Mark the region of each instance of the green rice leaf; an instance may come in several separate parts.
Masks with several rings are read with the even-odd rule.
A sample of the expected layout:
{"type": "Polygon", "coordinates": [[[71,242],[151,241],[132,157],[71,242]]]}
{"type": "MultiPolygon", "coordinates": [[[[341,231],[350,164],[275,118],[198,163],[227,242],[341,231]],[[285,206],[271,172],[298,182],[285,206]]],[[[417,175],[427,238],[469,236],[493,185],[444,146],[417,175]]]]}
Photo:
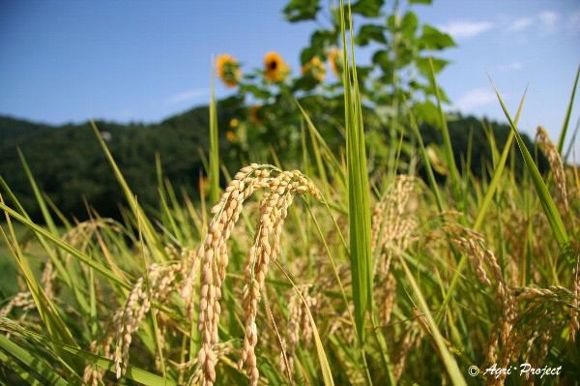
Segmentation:
{"type": "Polygon", "coordinates": [[[211,87],[211,94],[209,110],[209,119],[210,123],[209,134],[210,143],[209,166],[210,194],[210,199],[212,205],[218,202],[220,193],[219,188],[219,182],[220,178],[219,169],[219,141],[218,128],[217,111],[214,80],[215,76],[214,72],[212,70],[211,87]]]}
{"type": "MultiPolygon", "coordinates": [[[[358,336],[361,342],[364,343],[365,333],[364,326],[367,313],[372,309],[372,278],[371,225],[369,187],[365,141],[360,94],[358,88],[358,82],[352,41],[351,45],[351,57],[349,62],[347,47],[344,8],[341,0],[341,28],[343,47],[343,77],[345,108],[346,138],[346,155],[348,178],[348,218],[349,222],[352,289],[355,311],[355,317],[358,336]]],[[[349,17],[349,24],[352,29],[352,21],[349,17]]],[[[353,35],[351,30],[351,40],[353,35]]]]}
{"type": "Polygon", "coordinates": [[[574,103],[576,91],[580,75],[580,65],[579,65],[572,90],[562,128],[558,142],[557,149],[560,154],[562,153],[570,118],[574,103]]]}
{"type": "Polygon", "coordinates": [[[443,144],[445,151],[445,156],[448,168],[450,169],[451,181],[453,185],[455,193],[459,192],[460,184],[459,174],[455,160],[453,149],[445,116],[442,105],[442,102],[439,88],[437,83],[434,69],[432,59],[429,57],[430,80],[436,96],[440,123],[440,128],[443,139],[443,144]]]}
{"type": "Polygon", "coordinates": [[[405,259],[399,259],[413,291],[414,296],[417,301],[418,306],[426,320],[439,355],[446,369],[452,383],[454,385],[462,386],[467,385],[456,361],[449,351],[443,337],[439,331],[420,288],[404,260],[405,259]]]}
{"type": "Polygon", "coordinates": [[[559,212],[538,169],[521,136],[518,131],[517,127],[510,115],[497,89],[494,84],[494,89],[503,111],[508,121],[514,135],[528,171],[530,175],[548,221],[562,252],[566,251],[569,244],[569,238],[559,212]]]}

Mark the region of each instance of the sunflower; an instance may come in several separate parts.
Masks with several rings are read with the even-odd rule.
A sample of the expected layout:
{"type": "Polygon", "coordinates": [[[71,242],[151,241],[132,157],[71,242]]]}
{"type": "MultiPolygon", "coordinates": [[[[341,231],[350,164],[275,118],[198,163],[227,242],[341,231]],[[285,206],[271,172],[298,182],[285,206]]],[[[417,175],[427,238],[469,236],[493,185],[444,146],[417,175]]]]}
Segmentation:
{"type": "Polygon", "coordinates": [[[232,118],[229,123],[230,128],[234,129],[238,127],[239,125],[239,120],[236,118],[232,118]]]}
{"type": "Polygon", "coordinates": [[[284,81],[290,72],[290,68],[279,54],[275,52],[271,51],[266,54],[264,58],[264,75],[265,79],[269,82],[280,82],[284,81]]]}
{"type": "Polygon", "coordinates": [[[318,56],[314,56],[310,61],[303,65],[302,70],[302,74],[311,76],[319,82],[321,82],[324,80],[326,73],[326,69],[323,63],[318,56]]]}
{"type": "Polygon", "coordinates": [[[239,82],[241,76],[241,72],[239,64],[236,58],[228,54],[221,54],[216,59],[216,70],[217,74],[227,87],[235,87],[239,82]]]}
{"type": "Polygon", "coordinates": [[[227,141],[232,143],[237,141],[237,136],[235,132],[231,130],[227,130],[225,134],[227,141]]]}
{"type": "Polygon", "coordinates": [[[327,55],[329,64],[333,72],[336,76],[340,76],[342,72],[343,68],[342,57],[342,52],[338,48],[334,47],[329,50],[327,55]]]}

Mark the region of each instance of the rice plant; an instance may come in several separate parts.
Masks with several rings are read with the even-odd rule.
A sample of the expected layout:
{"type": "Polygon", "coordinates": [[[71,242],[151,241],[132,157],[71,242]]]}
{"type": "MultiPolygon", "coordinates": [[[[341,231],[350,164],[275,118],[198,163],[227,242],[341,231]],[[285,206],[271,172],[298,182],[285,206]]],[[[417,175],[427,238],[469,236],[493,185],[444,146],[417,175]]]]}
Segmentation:
{"type": "MultiPolygon", "coordinates": [[[[0,226],[3,243],[19,273],[18,293],[0,302],[0,381],[4,384],[249,385],[520,384],[578,384],[580,377],[580,350],[577,341],[580,328],[580,253],[579,236],[580,182],[577,169],[562,162],[562,149],[575,92],[571,96],[562,134],[555,145],[542,128],[538,128],[538,143],[551,164],[550,174],[542,175],[518,131],[518,120],[524,112],[524,97],[513,118],[497,91],[498,101],[512,130],[505,148],[497,150],[489,180],[476,178],[457,167],[440,99],[437,112],[444,140],[443,166],[451,176],[443,183],[435,179],[431,158],[411,109],[403,100],[400,126],[414,138],[414,155],[426,167],[427,179],[420,179],[417,165],[400,174],[399,143],[391,143],[394,163],[370,180],[363,103],[360,93],[348,6],[340,6],[342,47],[340,64],[344,95],[345,138],[339,154],[334,153],[307,111],[298,101],[299,116],[303,121],[301,170],[286,168],[273,153],[269,163],[251,163],[232,175],[220,165],[217,107],[213,93],[210,107],[209,196],[179,198],[158,164],[159,208],[143,208],[95,124],[94,134],[126,199],[122,221],[102,217],[89,207],[90,220],[66,219],[40,190],[23,154],[22,165],[43,215],[43,225],[34,222],[8,184],[1,180],[0,206],[4,218],[0,226]],[[510,151],[520,151],[527,167],[521,180],[507,162],[510,151]],[[534,369],[551,368],[551,374],[521,373],[523,363],[534,369]]],[[[237,60],[218,56],[218,76],[235,85],[239,77],[237,60]]],[[[271,81],[285,76],[282,58],[269,53],[271,81]]],[[[430,60],[430,82],[437,91],[436,73],[430,60]]]]}

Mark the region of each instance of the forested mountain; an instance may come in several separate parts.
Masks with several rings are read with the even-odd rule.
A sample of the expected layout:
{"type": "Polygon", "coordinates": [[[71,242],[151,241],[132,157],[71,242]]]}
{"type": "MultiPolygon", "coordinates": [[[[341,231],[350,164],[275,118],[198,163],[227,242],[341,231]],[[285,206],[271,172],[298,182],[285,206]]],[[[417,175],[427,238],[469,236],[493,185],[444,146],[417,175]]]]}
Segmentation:
{"type": "MultiPolygon", "coordinates": [[[[124,202],[122,193],[90,127],[89,123],[53,126],[0,116],[0,174],[34,219],[40,219],[40,213],[18,153],[20,149],[41,189],[65,215],[87,218],[86,202],[104,216],[118,216],[119,205],[124,202]]],[[[130,185],[141,203],[152,209],[158,205],[157,192],[156,153],[161,161],[164,176],[178,189],[184,189],[195,197],[198,178],[203,172],[203,155],[208,149],[207,129],[209,123],[207,107],[198,107],[155,124],[131,124],[123,125],[112,122],[100,121],[96,123],[130,185]]],[[[491,152],[481,121],[473,117],[459,117],[448,123],[459,166],[466,159],[469,131],[473,130],[473,139],[471,169],[476,176],[482,176],[490,162],[491,152]]],[[[218,109],[221,135],[221,157],[231,173],[244,162],[223,136],[235,111],[228,105],[219,105],[218,109]]],[[[488,122],[493,127],[498,149],[502,148],[510,129],[506,125],[488,122]]],[[[427,144],[441,142],[437,130],[424,124],[421,130],[427,144]]],[[[516,163],[521,165],[520,154],[516,153],[516,163]]],[[[540,161],[541,167],[545,169],[545,161],[541,156],[540,161]]]]}

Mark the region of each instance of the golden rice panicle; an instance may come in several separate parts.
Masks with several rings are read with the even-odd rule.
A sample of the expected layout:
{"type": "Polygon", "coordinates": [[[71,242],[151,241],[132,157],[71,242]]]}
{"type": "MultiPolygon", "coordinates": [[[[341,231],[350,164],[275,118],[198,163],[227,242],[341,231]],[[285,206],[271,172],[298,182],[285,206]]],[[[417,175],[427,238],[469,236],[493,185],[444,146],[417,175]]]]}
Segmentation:
{"type": "MultiPolygon", "coordinates": [[[[384,260],[388,257],[389,251],[395,249],[404,250],[409,244],[411,235],[415,228],[416,224],[415,220],[410,217],[410,212],[409,207],[411,203],[416,197],[416,182],[414,178],[410,176],[398,176],[382,200],[375,205],[372,216],[371,243],[372,250],[380,253],[380,257],[377,261],[377,264],[387,264],[384,260]]],[[[386,272],[381,271],[382,276],[386,276],[386,272]]]]}
{"type": "Polygon", "coordinates": [[[31,294],[29,291],[21,291],[16,294],[4,307],[0,309],[0,318],[6,317],[13,309],[18,308],[24,311],[30,310],[35,308],[35,304],[31,294]]]}
{"type": "MultiPolygon", "coordinates": [[[[36,308],[32,295],[28,290],[23,290],[25,291],[18,292],[4,307],[0,308],[0,317],[6,317],[14,309],[20,309],[23,311],[28,311],[36,308]]],[[[49,259],[45,264],[41,276],[41,283],[45,295],[48,299],[52,299],[55,297],[54,282],[56,277],[56,273],[54,270],[52,262],[49,259]]]]}
{"type": "MultiPolygon", "coordinates": [[[[83,385],[92,386],[98,386],[102,380],[104,370],[99,369],[96,365],[92,364],[88,364],[84,369],[83,374],[83,385]]],[[[97,341],[91,341],[90,348],[89,352],[96,354],[97,352],[97,341]]]]}
{"type": "Polygon", "coordinates": [[[53,267],[52,263],[49,259],[46,263],[41,276],[41,283],[44,290],[45,294],[48,299],[53,299],[55,296],[55,292],[54,283],[57,274],[53,267]]]}
{"type": "MultiPolygon", "coordinates": [[[[193,385],[197,386],[206,384],[206,380],[204,371],[203,367],[199,364],[199,358],[194,358],[192,362],[182,363],[177,365],[177,370],[182,371],[193,366],[196,368],[186,383],[188,385],[193,385]]],[[[214,353],[217,361],[223,360],[235,350],[231,342],[218,342],[213,348],[214,353]]]]}
{"type": "Polygon", "coordinates": [[[295,291],[293,291],[288,304],[288,308],[289,318],[287,328],[287,344],[285,348],[286,354],[288,361],[288,373],[293,374],[294,364],[294,357],[296,348],[300,338],[300,330],[302,314],[301,300],[297,292],[299,289],[298,287],[295,291]]]}
{"type": "Polygon", "coordinates": [[[504,239],[509,247],[509,257],[507,260],[509,271],[510,282],[515,283],[522,282],[523,278],[520,276],[525,272],[520,272],[520,267],[524,258],[527,246],[527,239],[526,234],[528,230],[528,226],[530,219],[518,208],[509,208],[508,210],[504,210],[505,220],[511,226],[504,227],[503,232],[504,239]]]}
{"type": "Polygon", "coordinates": [[[371,229],[371,250],[375,252],[378,241],[378,238],[382,228],[385,217],[386,200],[381,200],[374,205],[371,220],[372,224],[371,229]]]}
{"type": "Polygon", "coordinates": [[[379,295],[377,300],[378,306],[379,320],[381,325],[385,326],[389,324],[391,318],[392,312],[395,306],[396,300],[396,296],[397,284],[395,276],[389,272],[380,292],[377,294],[379,295]]]}
{"type": "MultiPolygon", "coordinates": [[[[274,231],[274,227],[272,219],[274,206],[278,204],[279,196],[277,193],[267,192],[260,206],[260,219],[254,243],[249,251],[249,257],[245,270],[246,284],[243,290],[243,307],[245,315],[245,332],[242,355],[240,362],[240,368],[246,363],[247,371],[251,385],[257,384],[259,376],[254,348],[257,343],[257,334],[256,318],[261,292],[269,266],[272,251],[269,238],[274,231]]],[[[271,185],[275,191],[278,179],[274,179],[271,185]]]]}
{"type": "MultiPolygon", "coordinates": [[[[256,189],[263,188],[273,168],[267,165],[252,164],[241,169],[227,187],[220,200],[212,209],[214,217],[210,223],[208,233],[198,249],[197,256],[201,265],[201,278],[198,326],[201,333],[201,348],[198,355],[198,361],[203,370],[204,377],[202,382],[206,385],[212,385],[215,381],[215,374],[216,356],[212,348],[218,341],[218,327],[221,310],[220,302],[221,296],[221,286],[226,274],[226,270],[229,260],[226,243],[230,236],[233,229],[241,214],[244,201],[251,196],[256,189]]],[[[191,298],[193,291],[195,271],[193,268],[186,277],[182,290],[182,294],[187,304],[192,305],[191,298]]]]}
{"type": "MultiPolygon", "coordinates": [[[[102,341],[95,340],[91,341],[88,350],[91,354],[100,355],[108,359],[114,359],[113,348],[114,340],[121,316],[121,312],[114,312],[111,322],[108,325],[104,334],[102,341]]],[[[85,366],[83,373],[83,384],[102,384],[102,380],[106,372],[106,370],[99,368],[94,363],[90,363],[85,366]]]]}
{"type": "Polygon", "coordinates": [[[371,247],[375,251],[379,238],[384,226],[394,220],[400,215],[403,215],[407,210],[408,203],[414,196],[416,183],[413,177],[401,175],[397,177],[393,184],[389,188],[385,196],[373,207],[372,220],[371,247]]]}
{"type": "Polygon", "coordinates": [[[267,191],[260,206],[260,217],[253,246],[250,249],[247,264],[245,268],[246,284],[243,291],[243,304],[245,315],[245,338],[239,367],[245,366],[251,385],[257,385],[259,378],[255,348],[257,344],[258,335],[256,320],[261,295],[270,264],[278,258],[281,248],[280,238],[283,226],[289,207],[292,203],[295,195],[309,193],[319,199],[320,194],[313,184],[298,171],[284,171],[276,177],[269,180],[267,184],[267,191]]]}
{"type": "MultiPolygon", "coordinates": [[[[263,284],[272,252],[277,256],[280,246],[279,234],[288,207],[291,203],[293,195],[310,192],[314,197],[319,198],[320,194],[312,183],[299,172],[282,172],[278,177],[268,178],[271,167],[263,167],[255,164],[241,170],[230,185],[213,211],[216,215],[212,221],[209,233],[199,250],[199,254],[202,261],[201,292],[199,322],[202,338],[202,343],[198,358],[204,374],[203,384],[212,385],[216,380],[215,368],[217,361],[212,348],[218,341],[218,327],[220,311],[221,285],[225,277],[227,262],[227,251],[225,243],[235,223],[240,216],[243,202],[257,188],[268,189],[263,201],[269,204],[261,206],[262,210],[259,229],[254,246],[250,251],[250,256],[257,256],[260,260],[253,266],[254,274],[245,291],[245,305],[249,304],[248,314],[252,316],[256,312],[260,289],[263,284]],[[274,233],[272,245],[262,236],[274,233]],[[232,204],[231,197],[239,203],[232,204]],[[252,311],[254,303],[256,311],[252,311]]],[[[255,316],[253,324],[250,316],[247,320],[245,351],[242,356],[250,361],[250,368],[257,367],[251,357],[257,336],[252,329],[255,325],[255,316]]],[[[248,370],[257,383],[257,370],[248,370]]]]}
{"type": "Polygon", "coordinates": [[[298,285],[292,292],[288,304],[288,312],[287,335],[286,339],[284,339],[283,352],[280,357],[280,367],[282,371],[293,374],[294,370],[294,357],[300,341],[305,345],[309,345],[313,337],[313,330],[308,315],[307,307],[312,312],[319,304],[319,300],[315,296],[311,296],[308,290],[311,285],[298,285]],[[287,359],[287,364],[284,359],[284,355],[287,359]]]}
{"type": "Polygon", "coordinates": [[[567,213],[569,210],[568,195],[567,191],[566,178],[563,162],[561,157],[555,146],[549,138],[547,132],[540,125],[537,129],[536,140],[539,146],[547,158],[557,187],[558,197],[561,204],[567,213]]]}
{"type": "MultiPolygon", "coordinates": [[[[493,277],[497,297],[501,312],[500,316],[490,340],[488,347],[487,359],[489,363],[495,363],[498,358],[498,366],[502,367],[506,367],[515,353],[514,339],[510,338],[517,315],[517,304],[511,290],[508,286],[504,279],[495,254],[489,249],[482,235],[470,229],[454,224],[448,224],[446,228],[450,236],[453,243],[464,253],[469,256],[474,265],[477,277],[484,284],[491,286],[492,283],[487,274],[485,269],[486,265],[493,277]],[[498,349],[501,343],[501,351],[498,349]],[[497,357],[499,351],[501,356],[497,357]]],[[[505,373],[497,379],[502,383],[505,378],[505,373]]]]}
{"type": "MultiPolygon", "coordinates": [[[[399,381],[405,369],[410,352],[419,345],[424,335],[424,330],[418,327],[421,323],[417,320],[412,323],[397,346],[397,357],[393,367],[393,375],[396,380],[399,381]]],[[[417,316],[417,312],[415,309],[415,313],[417,316]]],[[[419,316],[420,319],[423,316],[419,316]]]]}
{"type": "Polygon", "coordinates": [[[102,374],[100,373],[98,368],[94,365],[89,365],[84,368],[83,373],[83,382],[82,384],[86,386],[98,386],[102,379],[102,374]]]}
{"type": "MultiPolygon", "coordinates": [[[[195,254],[195,258],[200,261],[204,269],[201,273],[208,273],[202,280],[207,286],[205,291],[202,284],[202,291],[209,292],[209,286],[213,284],[212,267],[215,263],[214,255],[219,252],[226,252],[220,258],[221,267],[220,272],[225,274],[225,266],[227,266],[227,251],[225,251],[225,243],[230,236],[231,232],[241,213],[244,201],[251,196],[261,180],[269,177],[270,169],[267,165],[252,164],[241,169],[227,187],[220,200],[212,209],[214,216],[209,226],[208,233],[195,254]]],[[[192,305],[191,299],[197,270],[190,263],[182,285],[181,294],[188,305],[192,305]]]]}
{"type": "Polygon", "coordinates": [[[147,276],[139,278],[130,293],[123,308],[116,313],[114,317],[115,330],[113,339],[115,346],[113,357],[117,379],[121,378],[127,368],[129,360],[129,349],[133,338],[133,334],[138,330],[140,324],[151,306],[152,301],[164,300],[170,292],[174,289],[173,284],[175,280],[175,274],[179,267],[177,264],[171,266],[165,267],[156,264],[152,264],[147,271],[147,276]]]}
{"type": "Polygon", "coordinates": [[[469,229],[456,225],[448,225],[448,233],[450,234],[452,242],[471,259],[476,275],[480,282],[491,287],[491,281],[486,273],[485,266],[489,263],[499,268],[494,254],[486,248],[484,240],[482,235],[469,229]]]}
{"type": "Polygon", "coordinates": [[[179,292],[183,292],[184,283],[192,279],[190,276],[192,272],[197,272],[196,268],[198,268],[199,260],[197,257],[197,249],[193,248],[180,247],[180,249],[176,249],[168,253],[168,255],[178,262],[176,266],[178,275],[181,281],[178,287],[179,292]]]}
{"type": "Polygon", "coordinates": [[[97,219],[92,219],[84,221],[78,223],[63,235],[63,240],[74,246],[80,246],[86,243],[86,240],[90,238],[100,229],[116,232],[121,232],[121,227],[115,220],[108,218],[99,218],[97,219]]]}
{"type": "Polygon", "coordinates": [[[412,212],[409,207],[416,197],[416,182],[413,177],[401,175],[397,177],[383,198],[375,206],[373,210],[371,236],[371,248],[377,256],[374,268],[377,277],[375,281],[377,290],[376,297],[379,308],[379,320],[383,326],[390,322],[390,316],[396,301],[396,280],[390,271],[394,255],[407,249],[413,239],[413,235],[417,226],[416,220],[411,217],[412,212]]]}

